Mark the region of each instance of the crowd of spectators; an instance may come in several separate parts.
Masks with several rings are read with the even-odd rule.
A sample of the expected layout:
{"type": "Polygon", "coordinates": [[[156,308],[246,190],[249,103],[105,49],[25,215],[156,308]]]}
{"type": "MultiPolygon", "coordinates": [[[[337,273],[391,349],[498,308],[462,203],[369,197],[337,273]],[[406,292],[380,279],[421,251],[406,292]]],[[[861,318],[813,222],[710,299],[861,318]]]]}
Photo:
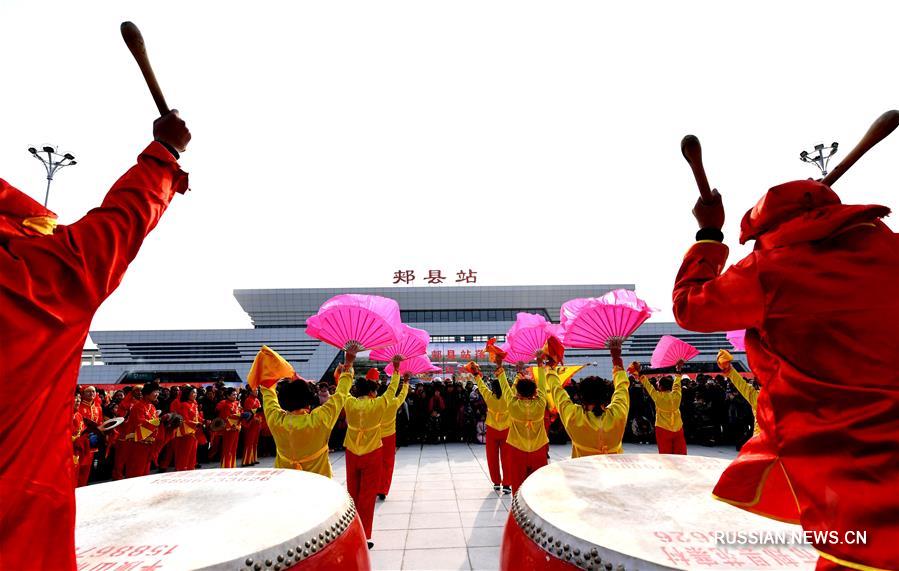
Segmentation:
{"type": "MultiPolygon", "coordinates": [[[[473,380],[453,377],[425,382],[413,381],[407,398],[397,412],[397,446],[452,442],[484,443],[486,406],[473,380]]],[[[754,418],[750,405],[721,374],[713,376],[698,374],[695,378],[683,377],[681,410],[686,440],[691,444],[707,446],[729,445],[739,449],[752,435],[754,418]]],[[[629,414],[624,442],[655,444],[655,415],[654,404],[638,381],[631,377],[629,414]]],[[[211,430],[208,420],[216,418],[218,405],[225,398],[226,388],[222,382],[198,388],[197,404],[205,420],[205,443],[197,448],[197,465],[217,461],[221,453],[220,441],[211,430]]],[[[107,452],[105,444],[101,439],[90,481],[108,480],[111,476],[115,448],[107,452]]],[[[110,394],[99,388],[98,397],[102,405],[104,418],[114,418],[120,411],[119,405],[131,387],[126,387],[110,394]]],[[[179,397],[180,387],[162,387],[155,406],[160,416],[170,412],[174,401],[179,397]]],[[[570,440],[557,416],[548,411],[547,418],[549,439],[552,444],[564,444],[570,440]]],[[[331,450],[342,450],[347,426],[342,413],[333,430],[329,443],[331,450]]],[[[273,456],[275,452],[274,442],[263,421],[257,451],[260,457],[273,456]]],[[[327,401],[336,388],[334,384],[322,380],[317,387],[319,406],[327,401]]],[[[164,448],[154,463],[160,470],[172,469],[171,453],[164,448]]],[[[579,402],[578,381],[574,379],[565,387],[573,401],[579,402]]],[[[249,386],[238,391],[238,401],[243,404],[250,392],[249,386]]],[[[655,385],[659,377],[650,377],[650,381],[655,385]]],[[[381,391],[386,390],[386,379],[381,386],[381,391]]]]}

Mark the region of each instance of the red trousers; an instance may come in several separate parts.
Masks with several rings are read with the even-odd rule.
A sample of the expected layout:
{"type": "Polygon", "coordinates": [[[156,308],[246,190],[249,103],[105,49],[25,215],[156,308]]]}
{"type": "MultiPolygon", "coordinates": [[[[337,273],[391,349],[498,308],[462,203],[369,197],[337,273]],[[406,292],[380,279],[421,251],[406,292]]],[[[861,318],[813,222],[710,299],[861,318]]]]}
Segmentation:
{"type": "Polygon", "coordinates": [[[491,480],[494,485],[510,486],[509,448],[506,442],[508,434],[508,429],[500,431],[488,426],[486,433],[486,452],[488,468],[491,480]]]}
{"type": "Polygon", "coordinates": [[[380,483],[382,454],[380,449],[364,455],[359,456],[347,450],[345,454],[347,482],[347,489],[354,502],[364,528],[367,537],[371,539],[375,503],[380,483]]]}
{"type": "Polygon", "coordinates": [[[197,461],[197,449],[198,443],[197,438],[193,435],[175,437],[171,444],[174,451],[176,471],[186,471],[195,469],[197,461]]]}
{"type": "Polygon", "coordinates": [[[659,454],[674,454],[687,455],[687,449],[683,429],[673,432],[656,426],[655,430],[659,454]]]}
{"type": "Polygon", "coordinates": [[[236,468],[236,463],[237,449],[240,431],[238,430],[225,430],[221,432],[221,468],[236,468]]]}
{"type": "Polygon", "coordinates": [[[114,446],[114,458],[112,476],[112,480],[119,480],[123,478],[125,465],[127,461],[131,442],[123,440],[116,440],[114,446]]]}
{"type": "Polygon", "coordinates": [[[96,450],[90,450],[79,460],[78,473],[78,482],[77,484],[79,487],[87,485],[89,478],[96,450]]]}
{"type": "Polygon", "coordinates": [[[168,469],[172,464],[174,453],[173,447],[169,441],[165,446],[161,448],[158,458],[157,466],[161,469],[168,469]]]}
{"type": "Polygon", "coordinates": [[[508,452],[509,460],[508,464],[509,470],[509,480],[513,494],[517,491],[528,476],[535,471],[540,468],[547,465],[548,444],[535,451],[531,452],[525,452],[507,444],[506,448],[508,452]]]}
{"type": "Polygon", "coordinates": [[[382,438],[382,446],[380,450],[382,455],[381,464],[381,477],[380,479],[378,493],[386,496],[389,492],[392,483],[392,479],[395,465],[396,449],[396,433],[382,438]]]}
{"type": "Polygon", "coordinates": [[[150,463],[153,450],[153,445],[131,441],[127,441],[127,453],[124,468],[125,477],[128,478],[145,476],[149,474],[150,470],[150,463]]]}
{"type": "Polygon", "coordinates": [[[244,426],[242,431],[244,435],[243,451],[242,466],[251,466],[257,462],[258,452],[258,443],[260,435],[261,423],[253,421],[244,426]]]}

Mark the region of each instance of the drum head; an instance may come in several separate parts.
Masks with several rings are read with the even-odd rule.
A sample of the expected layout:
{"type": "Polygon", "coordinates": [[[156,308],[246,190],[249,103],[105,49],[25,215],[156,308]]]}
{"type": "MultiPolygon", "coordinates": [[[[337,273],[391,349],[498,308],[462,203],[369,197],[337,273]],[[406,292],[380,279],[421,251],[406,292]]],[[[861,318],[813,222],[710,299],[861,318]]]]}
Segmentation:
{"type": "Polygon", "coordinates": [[[138,567],[179,570],[188,569],[252,569],[245,562],[286,561],[298,556],[300,560],[313,556],[341,534],[355,517],[355,510],[345,489],[334,481],[319,475],[295,470],[253,469],[229,470],[217,469],[167,473],[78,488],[76,492],[76,554],[79,568],[89,569],[106,564],[110,570],[120,564],[143,561],[138,567]]]}
{"type": "Polygon", "coordinates": [[[107,420],[101,424],[97,427],[99,431],[105,432],[113,429],[119,426],[124,423],[125,419],[122,417],[115,417],[107,420]]]}
{"type": "Polygon", "coordinates": [[[800,544],[801,527],[767,519],[714,499],[711,492],[729,461],[709,457],[641,454],[592,456],[552,464],[535,472],[525,481],[513,502],[512,515],[524,533],[548,553],[584,569],[601,569],[598,563],[633,569],[814,569],[818,555],[811,546],[800,544]],[[748,544],[748,533],[758,535],[765,543],[748,544]],[[780,546],[781,533],[794,544],[780,546]],[[741,531],[745,540],[736,538],[741,531]]]}

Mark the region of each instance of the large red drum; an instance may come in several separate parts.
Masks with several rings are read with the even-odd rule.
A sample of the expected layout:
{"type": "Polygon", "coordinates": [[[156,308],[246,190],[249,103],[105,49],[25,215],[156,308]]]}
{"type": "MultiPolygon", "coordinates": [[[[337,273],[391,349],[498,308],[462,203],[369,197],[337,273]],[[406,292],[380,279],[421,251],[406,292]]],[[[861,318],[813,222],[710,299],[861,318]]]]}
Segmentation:
{"type": "Polygon", "coordinates": [[[311,569],[368,570],[370,566],[365,534],[353,504],[344,487],[325,477],[302,471],[270,469],[216,469],[161,474],[77,488],[76,548],[79,571],[124,569],[159,570],[224,569],[246,571],[273,571],[311,569]]]}
{"type": "Polygon", "coordinates": [[[526,480],[515,496],[504,532],[500,568],[505,571],[530,570],[572,571],[579,569],[601,571],[727,569],[752,570],[815,569],[817,554],[805,541],[800,527],[763,518],[714,499],[711,492],[728,461],[698,456],[662,455],[601,455],[554,463],[537,471],[526,480]]]}

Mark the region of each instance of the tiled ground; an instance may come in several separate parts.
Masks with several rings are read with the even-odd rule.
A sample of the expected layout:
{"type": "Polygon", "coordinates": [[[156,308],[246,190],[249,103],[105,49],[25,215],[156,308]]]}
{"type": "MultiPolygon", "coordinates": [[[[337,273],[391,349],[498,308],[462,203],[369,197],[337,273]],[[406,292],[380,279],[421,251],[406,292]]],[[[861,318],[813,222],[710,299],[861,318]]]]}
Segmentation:
{"type": "MultiPolygon", "coordinates": [[[[511,500],[509,496],[501,496],[494,492],[488,477],[484,446],[460,444],[401,447],[397,452],[393,485],[386,501],[377,501],[373,538],[375,546],[370,554],[374,570],[430,570],[455,569],[498,570],[501,539],[511,500]]],[[[688,453],[731,459],[737,454],[732,448],[708,448],[691,446],[688,453]]],[[[334,453],[331,458],[335,480],[345,483],[345,470],[343,453],[334,453]]],[[[570,458],[570,445],[551,446],[551,462],[570,458]]],[[[654,445],[624,445],[627,453],[657,453],[654,445]]]]}

